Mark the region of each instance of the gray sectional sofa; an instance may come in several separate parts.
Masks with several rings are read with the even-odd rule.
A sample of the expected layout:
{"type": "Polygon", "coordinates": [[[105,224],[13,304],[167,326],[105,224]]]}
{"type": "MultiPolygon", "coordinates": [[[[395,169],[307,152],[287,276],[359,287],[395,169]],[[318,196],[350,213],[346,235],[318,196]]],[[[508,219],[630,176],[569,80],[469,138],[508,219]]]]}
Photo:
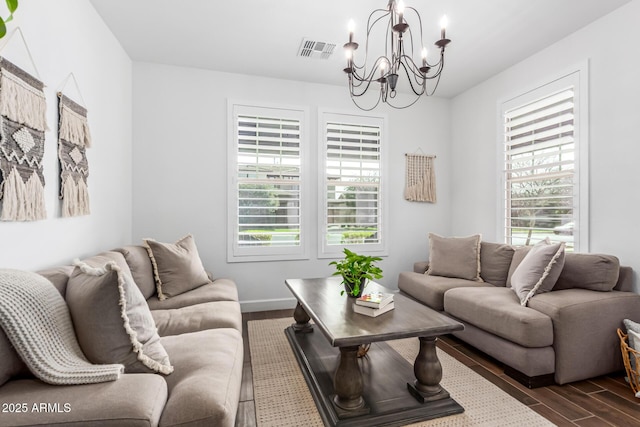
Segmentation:
{"type": "Polygon", "coordinates": [[[554,383],[563,384],[606,374],[623,369],[616,329],[621,326],[624,318],[640,321],[640,296],[632,291],[632,270],[628,267],[621,267],[617,258],[609,255],[575,253],[567,252],[555,283],[550,291],[534,295],[525,306],[510,286],[515,271],[531,247],[520,247],[488,242],[480,242],[480,280],[472,280],[428,274],[429,262],[416,262],[413,272],[400,273],[398,286],[400,291],[464,324],[465,329],[454,335],[505,364],[505,372],[529,387],[534,387],[554,383]]]}
{"type": "MultiPolygon", "coordinates": [[[[146,248],[142,246],[128,246],[99,254],[84,260],[87,265],[98,267],[113,261],[124,274],[130,276],[144,296],[173,369],[170,374],[125,372],[115,381],[78,385],[50,385],[34,377],[22,362],[5,334],[0,331],[0,425],[149,426],[234,426],[238,406],[242,376],[243,358],[242,322],[236,287],[233,281],[226,279],[208,280],[193,289],[163,299],[158,296],[154,267],[146,248]]],[[[70,298],[75,274],[73,266],[62,266],[38,272],[53,283],[63,297],[70,298]]],[[[74,325],[78,322],[71,310],[74,325]]]]}

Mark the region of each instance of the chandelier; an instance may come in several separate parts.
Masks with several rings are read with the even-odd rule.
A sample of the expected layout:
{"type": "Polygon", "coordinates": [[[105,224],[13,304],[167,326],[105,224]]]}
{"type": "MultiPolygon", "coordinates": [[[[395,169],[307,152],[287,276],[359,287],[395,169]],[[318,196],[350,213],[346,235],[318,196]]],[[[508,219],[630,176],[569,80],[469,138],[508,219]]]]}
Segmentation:
{"type": "Polygon", "coordinates": [[[367,22],[366,38],[363,64],[357,65],[354,60],[355,52],[360,45],[354,41],[354,20],[349,21],[349,42],[344,45],[348,66],[343,70],[347,74],[350,95],[355,105],[362,110],[369,111],[375,108],[381,101],[394,108],[401,109],[415,104],[422,95],[430,96],[434,94],[439,82],[444,65],[444,57],[445,47],[452,41],[445,37],[446,15],[442,17],[440,39],[434,43],[439,50],[439,61],[433,65],[427,61],[427,49],[423,46],[422,21],[416,9],[412,7],[405,7],[403,1],[389,0],[387,8],[374,10],[370,15],[367,22]],[[376,33],[374,29],[385,30],[382,24],[386,24],[386,32],[377,32],[384,37],[384,54],[375,58],[370,58],[370,40],[376,33]],[[370,89],[379,91],[377,101],[368,107],[363,107],[361,98],[370,89]],[[396,95],[401,82],[402,90],[414,95],[404,105],[396,95]],[[421,59],[417,65],[413,58],[420,47],[421,59]],[[428,80],[434,80],[432,90],[427,89],[428,80]],[[413,29],[409,24],[407,17],[412,21],[413,29]]]}

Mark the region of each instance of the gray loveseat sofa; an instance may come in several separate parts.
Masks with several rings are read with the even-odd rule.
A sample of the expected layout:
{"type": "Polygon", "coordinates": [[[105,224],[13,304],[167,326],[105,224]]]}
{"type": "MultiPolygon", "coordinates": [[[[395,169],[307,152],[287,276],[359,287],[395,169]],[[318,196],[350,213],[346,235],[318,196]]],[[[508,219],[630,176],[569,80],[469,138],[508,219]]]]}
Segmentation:
{"type": "Polygon", "coordinates": [[[454,335],[505,364],[505,372],[530,388],[554,383],[563,384],[610,373],[623,369],[616,329],[621,326],[624,318],[640,321],[640,296],[632,291],[632,270],[628,267],[620,267],[617,257],[597,254],[565,253],[563,268],[552,291],[534,295],[525,307],[510,286],[511,277],[526,255],[528,248],[481,241],[480,250],[480,281],[426,274],[429,262],[416,262],[413,272],[401,272],[398,284],[400,291],[436,310],[440,311],[464,324],[466,328],[454,335]]]}
{"type": "MultiPolygon", "coordinates": [[[[113,260],[122,271],[131,276],[146,299],[160,336],[160,341],[170,359],[174,371],[167,375],[155,373],[123,373],[117,381],[78,385],[49,385],[32,376],[0,328],[0,426],[45,425],[114,426],[234,426],[238,406],[242,376],[243,358],[242,322],[236,287],[233,281],[226,279],[208,280],[200,286],[162,300],[158,297],[153,265],[144,246],[128,246],[99,254],[84,260],[86,264],[97,267],[113,260]]],[[[68,296],[68,283],[74,272],[74,266],[61,266],[38,272],[53,283],[63,297],[68,296]]]]}

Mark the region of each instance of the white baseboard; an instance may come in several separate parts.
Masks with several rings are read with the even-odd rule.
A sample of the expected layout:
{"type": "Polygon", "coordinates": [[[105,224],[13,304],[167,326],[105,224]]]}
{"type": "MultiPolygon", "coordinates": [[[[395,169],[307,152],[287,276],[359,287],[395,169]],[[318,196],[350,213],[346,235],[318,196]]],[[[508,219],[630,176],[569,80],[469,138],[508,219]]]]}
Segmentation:
{"type": "Polygon", "coordinates": [[[291,309],[295,308],[297,302],[295,298],[287,298],[283,299],[255,300],[253,300],[240,302],[242,313],[249,312],[266,311],[286,309],[291,309]]]}

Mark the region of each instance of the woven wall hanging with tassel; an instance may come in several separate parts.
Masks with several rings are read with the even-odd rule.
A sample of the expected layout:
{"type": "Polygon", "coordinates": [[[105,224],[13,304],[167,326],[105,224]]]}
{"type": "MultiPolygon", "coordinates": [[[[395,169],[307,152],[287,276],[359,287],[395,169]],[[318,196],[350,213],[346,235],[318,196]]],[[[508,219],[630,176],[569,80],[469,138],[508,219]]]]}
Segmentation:
{"type": "Polygon", "coordinates": [[[46,102],[42,82],[3,57],[0,57],[0,171],[2,175],[0,185],[0,197],[2,201],[2,209],[0,219],[4,221],[31,221],[45,219],[47,215],[45,206],[43,164],[45,133],[47,129],[46,118],[46,102]]]}
{"type": "Polygon", "coordinates": [[[60,197],[62,201],[62,217],[86,215],[90,214],[89,193],[87,183],[87,179],[89,175],[89,167],[85,150],[91,146],[91,138],[88,125],[86,109],[60,92],[58,93],[59,103],[58,154],[60,165],[60,197]]]}
{"type": "Polygon", "coordinates": [[[411,153],[413,154],[405,154],[406,162],[406,185],[404,193],[405,199],[410,201],[427,202],[436,203],[436,183],[434,165],[434,161],[436,156],[411,153]]]}

